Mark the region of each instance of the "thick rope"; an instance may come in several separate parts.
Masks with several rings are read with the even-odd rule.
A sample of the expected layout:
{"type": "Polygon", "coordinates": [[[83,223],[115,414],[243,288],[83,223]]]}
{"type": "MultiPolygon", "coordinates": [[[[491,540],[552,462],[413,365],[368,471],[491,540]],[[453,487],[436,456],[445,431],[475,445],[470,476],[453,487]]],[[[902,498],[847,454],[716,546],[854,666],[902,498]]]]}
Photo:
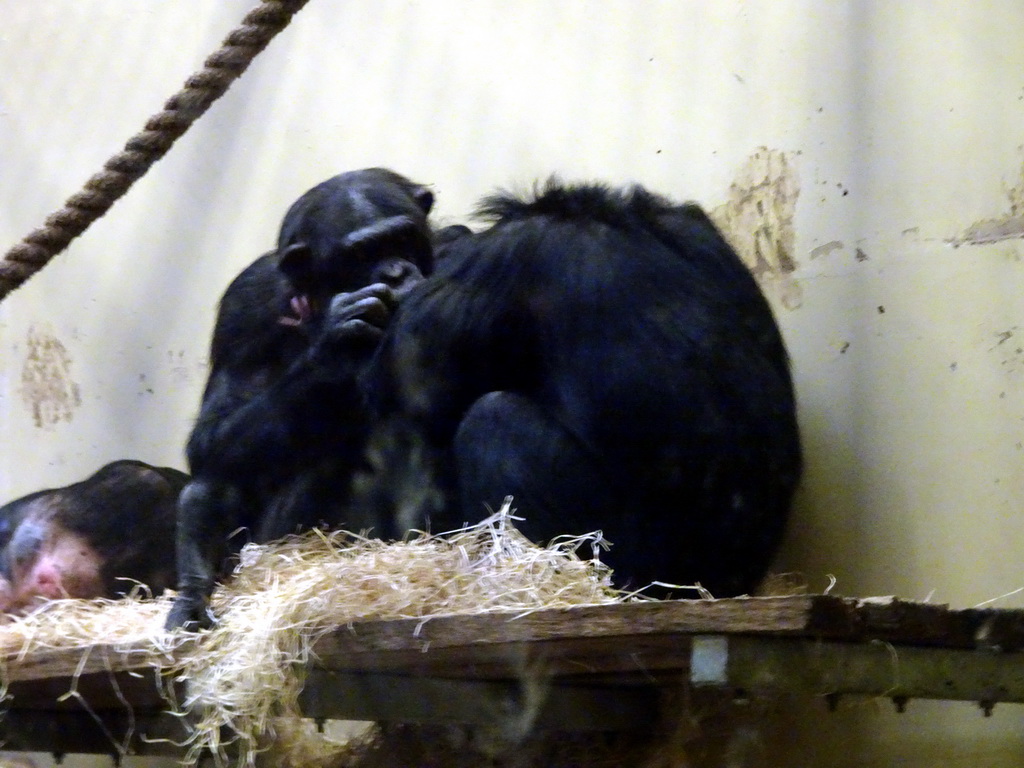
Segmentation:
{"type": "Polygon", "coordinates": [[[105,212],[158,160],[166,154],[173,144],[245,70],[257,55],[309,0],[261,0],[261,4],[248,13],[240,25],[226,37],[220,49],[207,58],[202,69],[188,78],[183,88],[166,102],[163,110],[149,119],[143,130],[128,140],[124,149],[104,163],[104,170],[91,177],[80,191],[70,197],[62,208],[48,216],[43,227],[32,232],[7,252],[0,264],[0,300],[28,280],[105,212]]]}

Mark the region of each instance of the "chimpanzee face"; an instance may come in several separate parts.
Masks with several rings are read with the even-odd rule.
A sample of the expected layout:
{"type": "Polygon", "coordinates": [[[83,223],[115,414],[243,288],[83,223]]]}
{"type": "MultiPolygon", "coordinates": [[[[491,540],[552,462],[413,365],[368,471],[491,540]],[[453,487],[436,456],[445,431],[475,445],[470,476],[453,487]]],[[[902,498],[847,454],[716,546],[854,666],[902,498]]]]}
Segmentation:
{"type": "Polygon", "coordinates": [[[314,309],[326,307],[333,295],[354,291],[371,284],[384,283],[401,296],[433,269],[433,252],[427,216],[433,202],[432,192],[384,169],[370,169],[339,175],[310,190],[294,204],[285,217],[279,240],[279,267],[300,295],[308,298],[314,309]]]}
{"type": "Polygon", "coordinates": [[[8,545],[6,572],[0,582],[1,611],[16,611],[29,606],[41,599],[55,599],[65,597],[87,598],[103,595],[105,591],[101,574],[101,558],[89,542],[80,535],[68,530],[53,519],[28,518],[20,524],[8,545]]]}
{"type": "Polygon", "coordinates": [[[4,566],[4,576],[13,582],[17,582],[24,577],[38,557],[47,538],[48,529],[45,522],[31,518],[24,521],[17,529],[8,544],[4,566]]]}

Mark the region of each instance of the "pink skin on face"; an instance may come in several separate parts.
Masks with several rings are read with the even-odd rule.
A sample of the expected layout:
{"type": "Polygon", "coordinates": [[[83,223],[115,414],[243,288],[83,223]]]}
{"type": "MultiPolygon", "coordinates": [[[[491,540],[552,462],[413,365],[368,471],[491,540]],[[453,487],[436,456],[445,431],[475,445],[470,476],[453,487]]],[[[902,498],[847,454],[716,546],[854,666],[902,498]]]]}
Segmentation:
{"type": "Polygon", "coordinates": [[[89,598],[102,596],[105,591],[100,572],[101,559],[92,547],[81,538],[55,525],[40,550],[38,557],[27,567],[15,573],[15,580],[13,584],[0,579],[0,611],[15,614],[23,613],[34,605],[47,599],[70,598],[89,598]]]}

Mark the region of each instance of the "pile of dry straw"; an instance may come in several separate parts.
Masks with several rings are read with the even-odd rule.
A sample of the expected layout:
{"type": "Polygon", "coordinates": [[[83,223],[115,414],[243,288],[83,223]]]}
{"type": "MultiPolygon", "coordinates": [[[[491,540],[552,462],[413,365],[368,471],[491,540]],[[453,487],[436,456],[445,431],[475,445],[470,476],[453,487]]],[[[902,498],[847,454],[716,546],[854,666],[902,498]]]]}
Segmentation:
{"type": "Polygon", "coordinates": [[[611,588],[609,570],[597,558],[603,542],[599,533],[559,540],[544,548],[533,544],[515,529],[508,503],[498,513],[471,527],[443,535],[411,537],[404,542],[388,543],[344,533],[313,533],[265,546],[248,545],[233,578],[214,594],[213,607],[220,621],[215,629],[196,637],[162,631],[171,598],[109,601],[55,600],[32,614],[0,628],[0,656],[9,659],[0,669],[4,681],[8,678],[7,667],[43,648],[84,649],[102,643],[162,670],[169,679],[188,679],[188,701],[170,702],[171,707],[201,713],[191,741],[192,757],[206,748],[221,756],[232,741],[246,762],[253,762],[261,736],[283,717],[297,717],[296,700],[302,686],[302,668],[309,659],[311,647],[320,636],[356,620],[420,618],[457,613],[507,612],[522,613],[539,609],[619,602],[626,598],[611,588]]]}

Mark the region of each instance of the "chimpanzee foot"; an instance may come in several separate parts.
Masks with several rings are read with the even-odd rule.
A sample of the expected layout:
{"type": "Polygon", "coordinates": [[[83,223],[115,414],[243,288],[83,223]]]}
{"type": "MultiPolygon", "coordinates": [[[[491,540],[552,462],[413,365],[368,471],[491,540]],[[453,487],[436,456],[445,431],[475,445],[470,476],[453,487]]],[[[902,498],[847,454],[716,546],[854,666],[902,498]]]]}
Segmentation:
{"type": "Polygon", "coordinates": [[[165,629],[170,632],[180,628],[186,631],[193,632],[212,628],[217,622],[207,600],[203,595],[180,592],[175,599],[165,623],[165,629]]]}

